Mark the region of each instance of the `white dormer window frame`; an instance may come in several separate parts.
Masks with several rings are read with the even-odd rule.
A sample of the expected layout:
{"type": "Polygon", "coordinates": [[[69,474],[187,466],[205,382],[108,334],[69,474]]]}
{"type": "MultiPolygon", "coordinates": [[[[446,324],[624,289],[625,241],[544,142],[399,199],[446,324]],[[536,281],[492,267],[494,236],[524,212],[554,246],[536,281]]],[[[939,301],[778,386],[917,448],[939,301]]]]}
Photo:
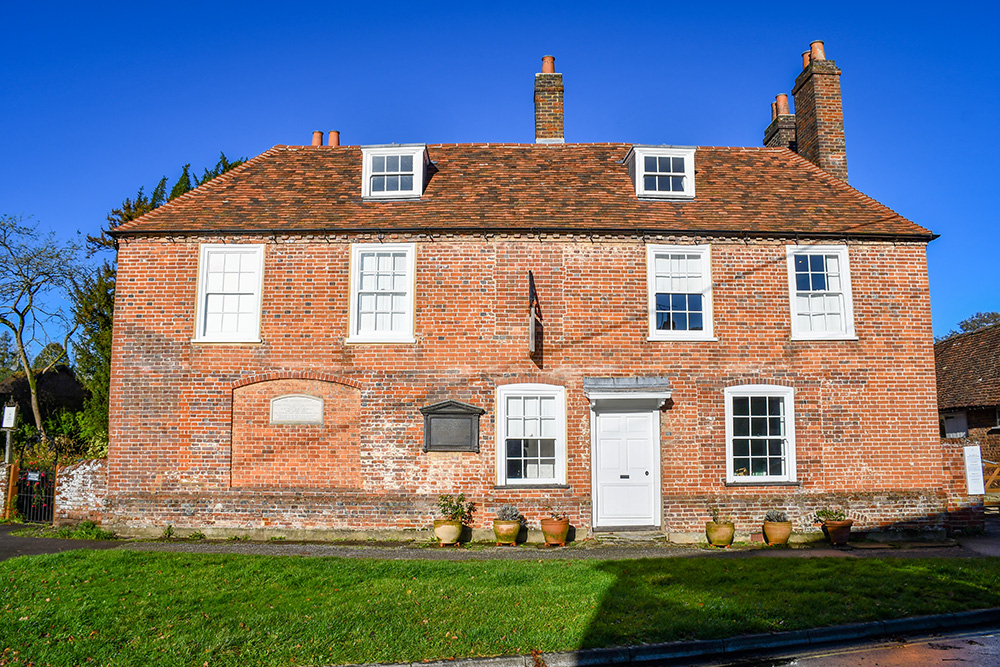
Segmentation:
{"type": "Polygon", "coordinates": [[[695,147],[673,146],[650,146],[634,145],[626,159],[637,197],[656,199],[693,199],[695,195],[695,147]]]}
{"type": "Polygon", "coordinates": [[[362,198],[375,200],[396,199],[419,199],[422,194],[426,179],[427,152],[425,144],[389,144],[391,145],[361,146],[363,157],[362,198]]]}

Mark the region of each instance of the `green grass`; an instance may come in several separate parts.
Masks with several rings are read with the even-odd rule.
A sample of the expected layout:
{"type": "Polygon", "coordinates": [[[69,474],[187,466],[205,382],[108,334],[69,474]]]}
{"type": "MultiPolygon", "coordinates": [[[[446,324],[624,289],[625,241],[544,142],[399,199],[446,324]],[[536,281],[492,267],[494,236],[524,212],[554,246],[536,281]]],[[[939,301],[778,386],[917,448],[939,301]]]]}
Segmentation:
{"type": "Polygon", "coordinates": [[[0,664],[73,665],[89,663],[123,665],[293,665],[403,661],[508,654],[735,635],[1000,606],[1000,559],[857,559],[683,558],[622,561],[399,561],[104,551],[76,551],[50,556],[22,557],[0,563],[0,643],[11,650],[0,655],[0,664]]]}
{"type": "Polygon", "coordinates": [[[111,540],[116,538],[116,533],[102,529],[92,521],[86,521],[79,524],[58,527],[33,525],[12,532],[11,535],[27,537],[40,537],[70,539],[97,540],[111,540]]]}

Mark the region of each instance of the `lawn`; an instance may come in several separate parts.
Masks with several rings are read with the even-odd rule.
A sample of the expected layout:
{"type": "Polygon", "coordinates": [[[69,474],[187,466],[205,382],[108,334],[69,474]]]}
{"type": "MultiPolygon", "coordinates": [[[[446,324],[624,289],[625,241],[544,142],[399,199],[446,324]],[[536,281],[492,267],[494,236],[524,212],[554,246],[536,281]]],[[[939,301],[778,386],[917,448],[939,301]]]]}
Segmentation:
{"type": "Polygon", "coordinates": [[[904,559],[682,558],[623,561],[401,561],[100,551],[76,551],[56,555],[14,559],[0,563],[0,643],[0,665],[31,664],[40,665],[303,665],[402,661],[521,653],[735,635],[1000,606],[1000,559],[904,559]]]}

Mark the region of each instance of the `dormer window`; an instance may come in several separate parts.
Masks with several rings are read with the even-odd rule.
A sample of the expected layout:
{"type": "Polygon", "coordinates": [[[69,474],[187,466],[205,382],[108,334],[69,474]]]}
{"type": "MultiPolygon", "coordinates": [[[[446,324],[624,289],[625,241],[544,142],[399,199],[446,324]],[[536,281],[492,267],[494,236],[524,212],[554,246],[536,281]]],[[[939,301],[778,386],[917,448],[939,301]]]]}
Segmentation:
{"type": "Polygon", "coordinates": [[[689,147],[659,146],[633,146],[626,160],[631,178],[635,186],[637,196],[644,198],[690,199],[695,197],[694,162],[695,148],[689,147]]]}
{"type": "Polygon", "coordinates": [[[364,165],[363,170],[362,197],[370,199],[419,198],[422,194],[425,177],[426,155],[426,146],[422,144],[412,144],[398,145],[394,145],[362,147],[364,165]]]}

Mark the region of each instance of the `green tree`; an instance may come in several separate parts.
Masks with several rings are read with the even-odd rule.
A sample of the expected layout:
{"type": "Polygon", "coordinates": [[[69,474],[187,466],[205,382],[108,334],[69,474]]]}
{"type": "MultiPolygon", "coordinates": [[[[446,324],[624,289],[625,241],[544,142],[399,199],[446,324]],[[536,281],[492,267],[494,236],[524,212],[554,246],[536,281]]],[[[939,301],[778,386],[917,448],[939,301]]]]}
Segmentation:
{"type": "Polygon", "coordinates": [[[61,344],[57,342],[50,342],[43,347],[41,351],[37,354],[32,362],[32,368],[40,374],[51,369],[60,363],[66,363],[68,360],[65,347],[61,344]]]}
{"type": "Polygon", "coordinates": [[[19,362],[17,353],[13,346],[13,340],[9,331],[2,331],[0,334],[0,381],[5,380],[19,370],[19,362]]]}
{"type": "MultiPolygon", "coordinates": [[[[25,374],[29,389],[31,406],[37,431],[44,440],[45,430],[37,393],[37,370],[27,356],[33,347],[47,342],[46,329],[62,320],[60,312],[49,310],[47,306],[50,299],[69,287],[76,269],[76,245],[60,243],[53,233],[42,235],[35,226],[26,225],[21,218],[4,215],[0,217],[0,324],[9,330],[21,370],[25,374]]],[[[53,365],[66,358],[64,344],[58,357],[50,353],[48,360],[53,365]]],[[[66,334],[67,342],[72,332],[71,328],[66,334]]]]}
{"type": "Polygon", "coordinates": [[[937,338],[935,342],[939,342],[960,334],[975,331],[996,324],[1000,323],[1000,312],[992,311],[986,312],[978,312],[968,318],[959,322],[959,330],[953,329],[943,336],[937,338]]]}
{"type": "MultiPolygon", "coordinates": [[[[78,419],[81,434],[91,445],[91,451],[99,451],[101,444],[106,445],[108,437],[110,367],[116,275],[116,261],[105,259],[90,272],[77,275],[71,288],[73,318],[79,330],[73,344],[77,376],[89,393],[78,419]]],[[[190,163],[182,166],[182,173],[167,196],[167,177],[161,178],[148,197],[141,186],[134,198],[127,198],[107,215],[107,223],[96,236],[87,235],[87,245],[90,253],[116,250],[116,244],[109,232],[150,212],[167,202],[191,190],[190,163]]],[[[245,157],[231,161],[221,152],[219,159],[212,168],[206,168],[200,178],[194,176],[194,182],[199,186],[245,162],[245,157]]]]}

